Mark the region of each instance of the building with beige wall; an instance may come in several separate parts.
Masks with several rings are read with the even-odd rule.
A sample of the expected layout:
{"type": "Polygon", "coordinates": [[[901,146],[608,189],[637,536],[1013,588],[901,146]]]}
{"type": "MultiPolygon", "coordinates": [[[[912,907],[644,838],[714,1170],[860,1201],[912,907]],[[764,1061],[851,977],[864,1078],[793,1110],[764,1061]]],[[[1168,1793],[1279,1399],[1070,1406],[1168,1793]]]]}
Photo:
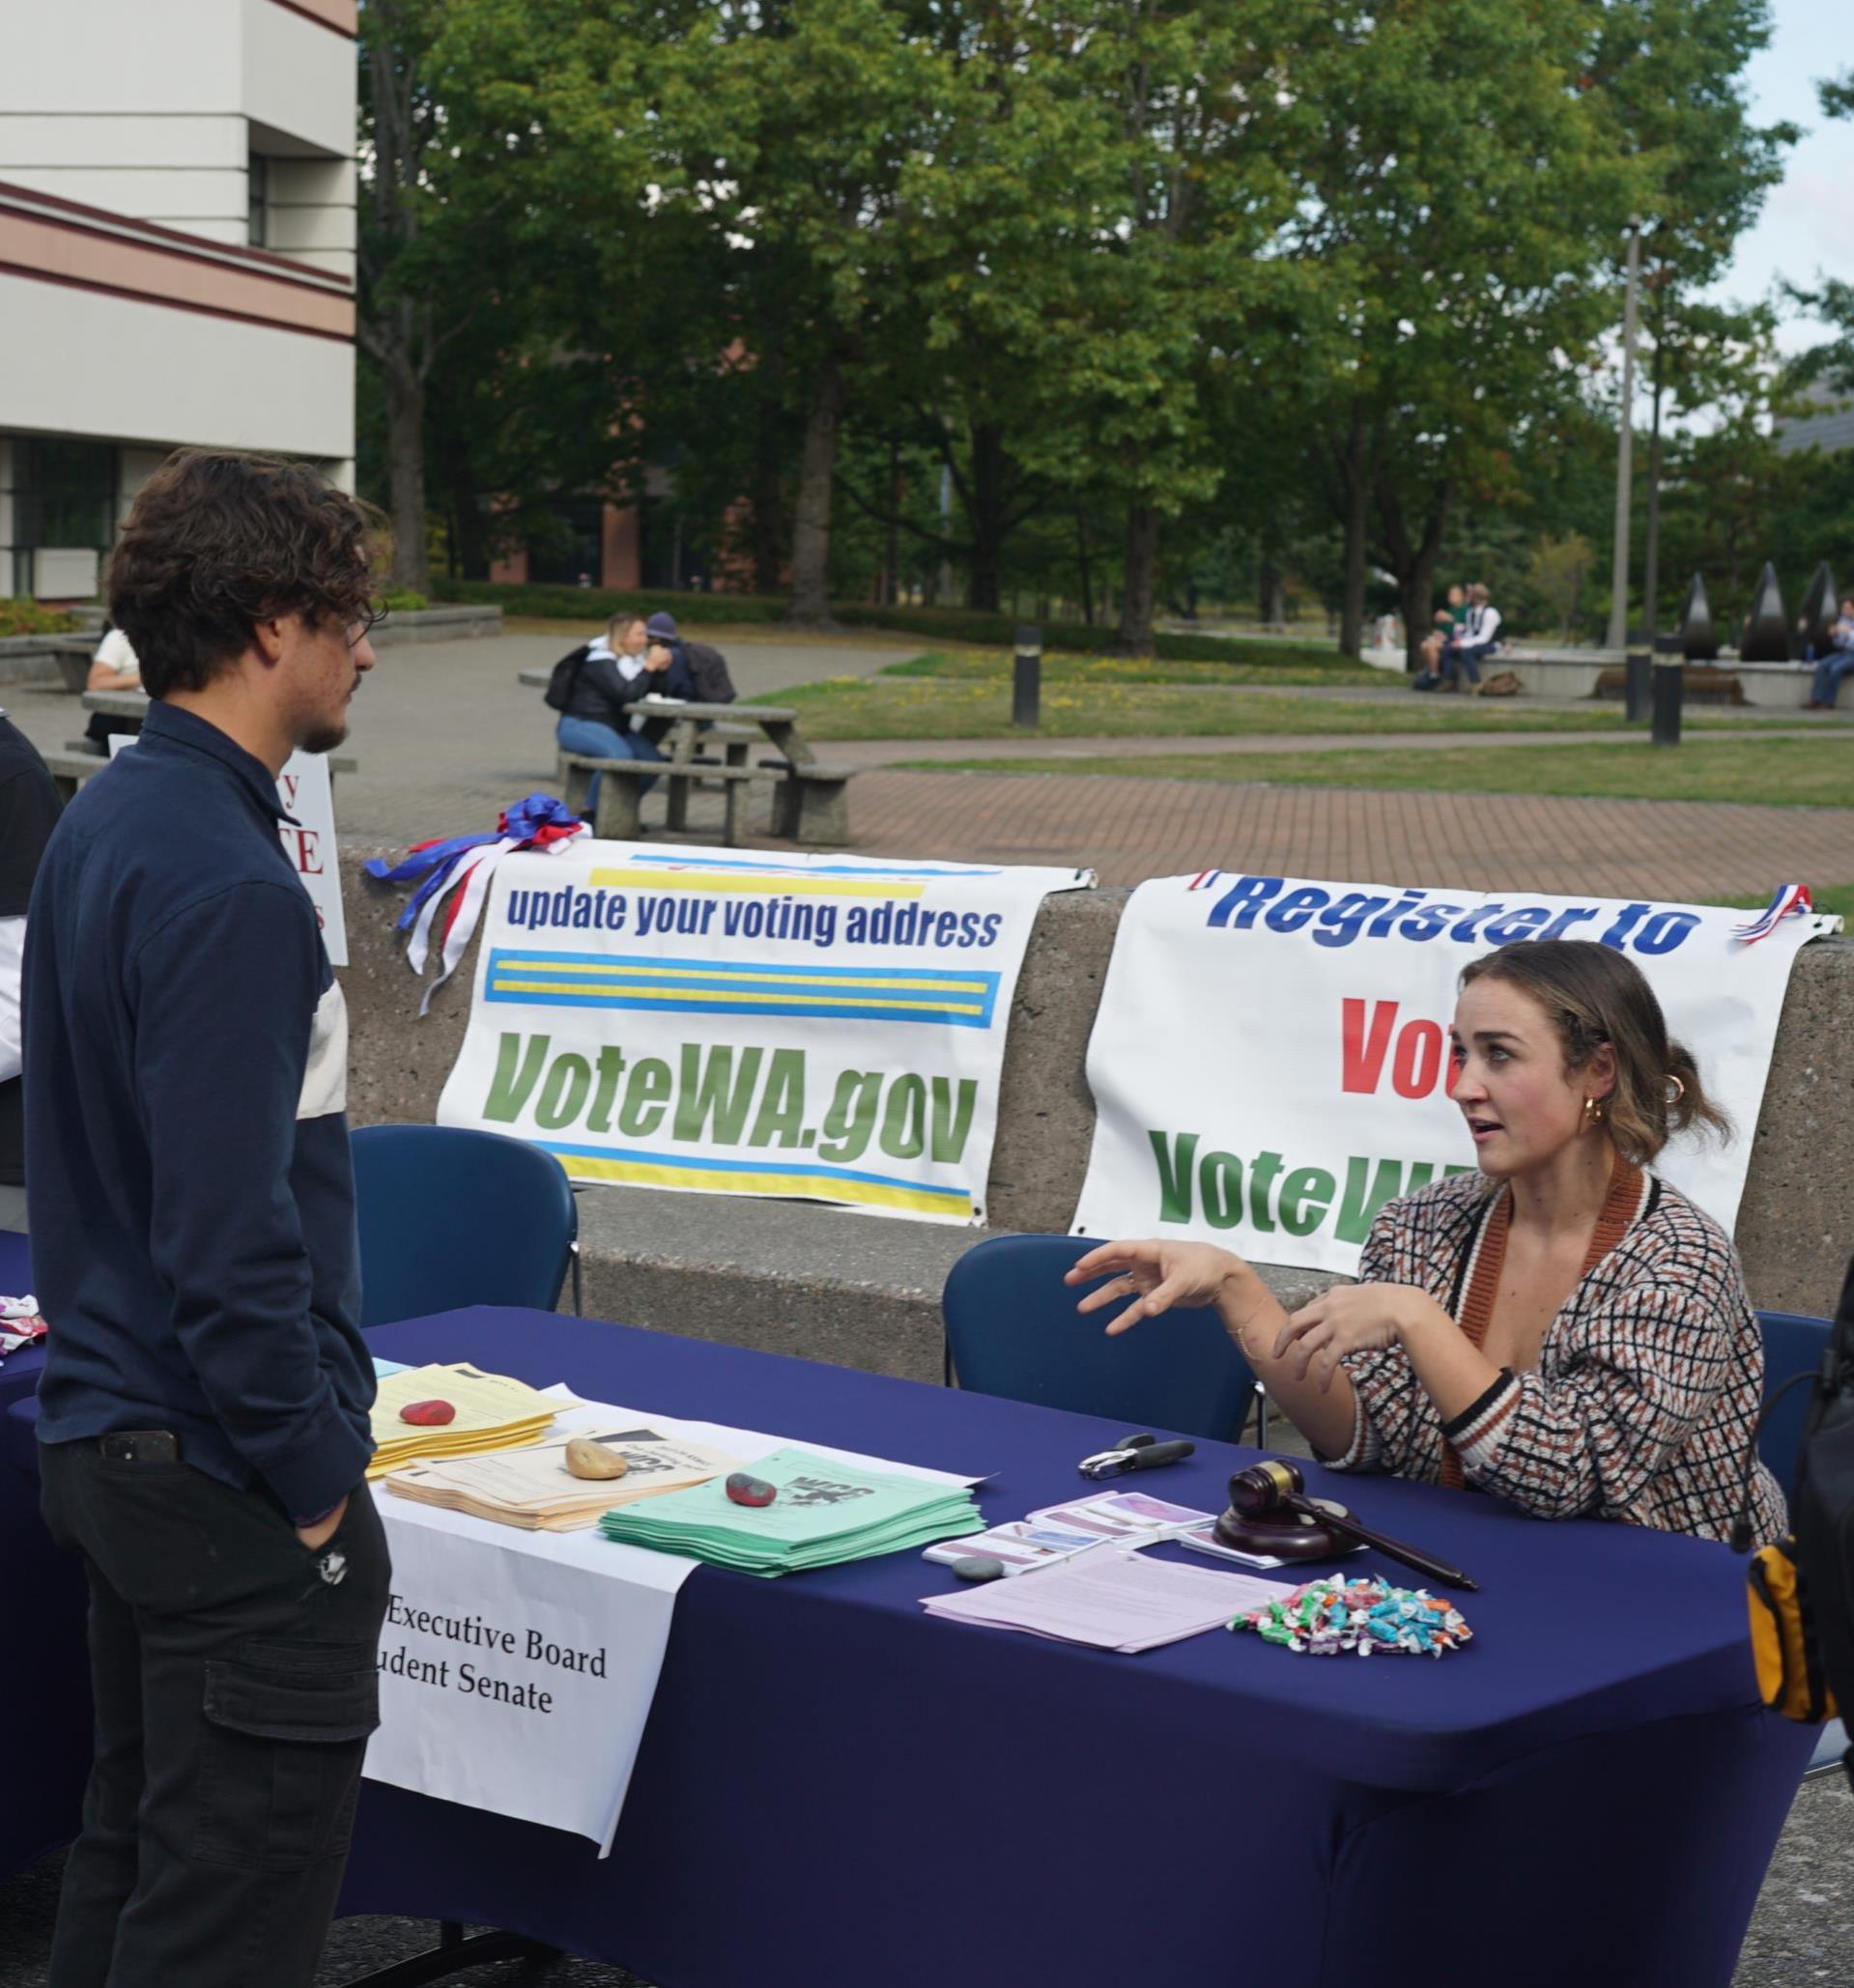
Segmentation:
{"type": "Polygon", "coordinates": [[[140,483],[169,449],[185,443],[264,449],[312,459],[351,485],[354,449],[357,0],[22,0],[0,11],[0,594],[77,601],[97,594],[100,556],[140,483]]]}

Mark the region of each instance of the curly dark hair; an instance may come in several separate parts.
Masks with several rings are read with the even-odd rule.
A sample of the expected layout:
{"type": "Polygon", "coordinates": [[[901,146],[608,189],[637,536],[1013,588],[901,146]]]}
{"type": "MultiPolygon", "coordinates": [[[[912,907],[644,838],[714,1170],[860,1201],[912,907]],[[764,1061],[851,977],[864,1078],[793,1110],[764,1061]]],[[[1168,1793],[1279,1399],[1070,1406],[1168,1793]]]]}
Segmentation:
{"type": "Polygon", "coordinates": [[[173,690],[203,690],[249,646],[257,621],[295,613],[314,625],[370,626],[377,617],[369,561],[374,518],[369,506],[334,488],[306,465],[239,452],[185,449],[172,454],[140,490],[108,565],[108,610],[135,651],[147,694],[157,699],[173,690]]]}

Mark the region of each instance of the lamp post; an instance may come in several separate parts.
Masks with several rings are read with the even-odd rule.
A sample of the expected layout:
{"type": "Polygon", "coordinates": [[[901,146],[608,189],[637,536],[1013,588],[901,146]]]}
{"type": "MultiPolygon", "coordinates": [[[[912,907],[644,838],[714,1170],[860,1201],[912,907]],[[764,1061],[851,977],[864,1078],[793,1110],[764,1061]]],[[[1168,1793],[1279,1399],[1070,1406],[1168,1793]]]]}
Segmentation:
{"type": "MultiPolygon", "coordinates": [[[[1612,598],[1607,644],[1612,650],[1627,650],[1628,594],[1630,561],[1630,511],[1632,492],[1632,434],[1638,292],[1640,270],[1640,223],[1632,220],[1628,238],[1622,375],[1620,396],[1614,549],[1612,562],[1612,598]]],[[[1638,715],[1632,708],[1630,718],[1638,715]]]]}
{"type": "Polygon", "coordinates": [[[1021,624],[1016,630],[1014,645],[1013,721],[1018,726],[1036,728],[1040,723],[1040,686],[1042,639],[1041,627],[1021,624]]]}

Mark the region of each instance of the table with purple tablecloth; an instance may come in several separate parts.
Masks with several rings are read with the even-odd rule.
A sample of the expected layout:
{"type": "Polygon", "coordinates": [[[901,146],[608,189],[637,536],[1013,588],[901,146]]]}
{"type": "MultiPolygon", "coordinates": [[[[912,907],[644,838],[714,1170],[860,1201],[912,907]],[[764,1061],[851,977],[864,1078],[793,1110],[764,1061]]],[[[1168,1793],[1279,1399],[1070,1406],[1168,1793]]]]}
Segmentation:
{"type": "MultiPolygon", "coordinates": [[[[1742,1563],[1720,1546],[1617,1526],[1533,1521],[1493,1499],[1388,1480],[1340,1481],[1314,1469],[1312,1487],[1473,1573],[1482,1591],[1460,1598],[1476,1639],[1447,1659],[1304,1657],[1220,1631],[1133,1658],[926,1618],[919,1600],[956,1585],[948,1572],[908,1553],[769,1581],[704,1567],[682,1588],[659,1688],[611,1859],[580,1839],[370,1782],[364,1790],[342,1909],[499,1924],[676,1988],[939,1988],[956,1974],[980,1988],[1054,1988],[1130,1973],[1179,1988],[1427,1983],[1470,1971],[1515,1988],[1583,1978],[1647,1988],[1724,1988],[1812,1737],[1757,1706],[1746,1634],[1742,1563]]],[[[1098,1420],[596,1321],[482,1308],[385,1327],[370,1336],[379,1353],[409,1362],[463,1360],[643,1412],[722,1422],[964,1473],[988,1473],[980,1501],[994,1522],[1087,1491],[1075,1463],[1124,1432],[1098,1420]]],[[[1254,1452],[1203,1442],[1193,1458],[1138,1484],[1208,1509],[1254,1452]]],[[[73,1613],[41,1710],[75,1748],[84,1729],[73,1613]]],[[[1349,1565],[1402,1579],[1401,1571],[1368,1553],[1349,1565]]]]}

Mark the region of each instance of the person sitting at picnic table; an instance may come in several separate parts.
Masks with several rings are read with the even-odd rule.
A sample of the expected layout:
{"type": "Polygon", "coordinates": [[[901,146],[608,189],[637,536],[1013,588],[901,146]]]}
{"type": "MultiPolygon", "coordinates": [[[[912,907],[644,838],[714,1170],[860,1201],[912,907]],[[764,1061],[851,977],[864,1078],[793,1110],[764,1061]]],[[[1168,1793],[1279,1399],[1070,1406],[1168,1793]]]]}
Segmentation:
{"type": "Polygon", "coordinates": [[[1476,582],[1469,586],[1467,616],[1451,642],[1444,649],[1441,660],[1442,689],[1453,692],[1460,688],[1460,676],[1465,672],[1473,695],[1479,696],[1483,688],[1479,663],[1497,650],[1501,617],[1498,610],[1490,605],[1490,593],[1485,584],[1476,582]]]}
{"type": "MultiPolygon", "coordinates": [[[[1158,1239],[1102,1243],[1067,1273],[1071,1286],[1112,1275],[1078,1310],[1114,1312],[1106,1331],[1118,1335],[1175,1307],[1213,1307],[1269,1393],[1332,1468],[1393,1474],[1496,1493],[1539,1518],[1598,1518],[1721,1540],[1732,1530],[1764,1382],[1761,1339],[1733,1245],[1719,1224],[1648,1168],[1672,1132],[1696,1126],[1726,1137],[1729,1123],[1706,1095],[1691,1053],[1669,1037],[1656,996],[1623,952],[1590,941],[1554,940],[1508,944],[1465,968],[1453,1021],[1450,1093],[1465,1121],[1478,1166],[1385,1204],[1368,1232],[1355,1285],[1334,1287],[1289,1316],[1244,1260],[1209,1242],[1158,1239]]],[[[1752,1534],[1761,1544],[1783,1532],[1785,1502],[1770,1470],[1755,1463],[1749,1485],[1752,1534]]]]}
{"type": "MultiPolygon", "coordinates": [[[[613,617],[605,634],[560,660],[572,668],[570,689],[556,724],[556,740],[562,751],[599,758],[661,760],[664,755],[648,733],[632,725],[633,713],[646,696],[682,696],[688,693],[678,682],[675,653],[668,643],[652,639],[643,617],[622,613],[613,617]]],[[[595,812],[601,775],[594,773],[588,782],[587,814],[595,812]]],[[[641,793],[655,781],[642,781],[641,793]]]]}
{"type": "MultiPolygon", "coordinates": [[[[142,690],[140,662],[124,630],[106,623],[86,679],[86,692],[133,692],[142,690]]],[[[85,726],[86,749],[106,755],[109,750],[107,740],[114,734],[138,735],[141,721],[91,711],[85,726]]]]}
{"type": "Polygon", "coordinates": [[[1854,673],[1854,595],[1841,599],[1840,618],[1827,631],[1827,641],[1820,657],[1810,651],[1809,657],[1815,665],[1808,709],[1835,709],[1842,678],[1854,673]]]}

